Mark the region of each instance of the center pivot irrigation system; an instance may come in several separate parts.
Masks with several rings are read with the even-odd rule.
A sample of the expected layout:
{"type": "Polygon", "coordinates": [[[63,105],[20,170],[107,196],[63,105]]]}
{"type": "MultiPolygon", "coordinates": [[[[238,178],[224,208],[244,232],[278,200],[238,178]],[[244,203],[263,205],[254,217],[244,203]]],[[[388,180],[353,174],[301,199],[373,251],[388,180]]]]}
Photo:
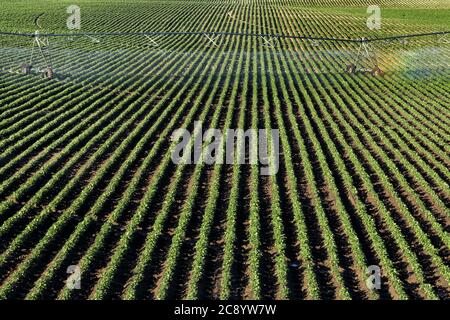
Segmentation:
{"type": "MultiPolygon", "coordinates": [[[[49,38],[65,37],[71,40],[75,37],[86,37],[95,43],[100,43],[99,37],[116,36],[142,36],[146,38],[152,46],[160,46],[152,37],[161,36],[175,36],[180,35],[203,36],[207,38],[212,45],[219,46],[216,41],[219,36],[225,36],[258,37],[264,41],[264,46],[271,47],[275,46],[273,40],[286,39],[294,39],[310,41],[316,46],[323,41],[359,44],[358,49],[351,62],[346,67],[346,72],[350,74],[354,74],[358,72],[369,72],[374,76],[384,75],[379,66],[377,56],[375,50],[371,44],[375,42],[386,42],[399,41],[405,45],[409,38],[413,38],[431,36],[436,36],[439,43],[450,43],[446,38],[450,31],[390,36],[378,38],[362,38],[358,39],[325,37],[288,35],[283,34],[230,32],[206,32],[202,31],[182,32],[115,32],[75,33],[62,33],[58,34],[46,33],[42,33],[38,30],[33,33],[0,32],[2,36],[32,37],[32,44],[30,60],[20,65],[20,73],[29,74],[36,72],[41,74],[46,78],[51,79],[55,77],[55,71],[52,65],[49,38]],[[33,68],[33,59],[36,50],[45,63],[45,67],[41,69],[37,69],[33,68]],[[363,68],[363,61],[369,61],[373,68],[363,68]]],[[[35,18],[36,29],[41,29],[40,20],[44,13],[35,18]]]]}

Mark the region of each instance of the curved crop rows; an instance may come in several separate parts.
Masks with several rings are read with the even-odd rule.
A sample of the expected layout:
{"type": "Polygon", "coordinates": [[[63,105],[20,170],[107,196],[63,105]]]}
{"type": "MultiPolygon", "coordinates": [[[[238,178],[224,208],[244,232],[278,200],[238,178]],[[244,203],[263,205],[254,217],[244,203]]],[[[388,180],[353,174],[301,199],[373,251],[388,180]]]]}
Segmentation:
{"type": "MultiPolygon", "coordinates": [[[[450,93],[449,44],[430,37],[403,43],[377,43],[378,62],[386,74],[375,78],[368,73],[346,74],[345,68],[358,46],[351,44],[222,36],[212,42],[202,36],[169,36],[155,39],[159,46],[138,37],[105,37],[97,44],[86,37],[75,41],[58,40],[51,52],[57,79],[45,80],[36,75],[23,75],[7,72],[29,58],[28,43],[18,39],[1,39],[0,109],[0,299],[450,299],[450,93]],[[238,164],[237,158],[250,159],[250,148],[261,143],[253,136],[243,149],[236,149],[233,164],[175,164],[171,156],[178,142],[170,137],[180,127],[193,134],[185,152],[208,152],[209,143],[217,142],[216,159],[224,159],[229,151],[226,142],[230,129],[278,129],[278,136],[268,136],[269,153],[279,142],[278,169],[275,175],[261,175],[264,163],[238,164]],[[67,287],[68,266],[78,266],[81,276],[81,289],[67,287]],[[381,288],[374,290],[367,286],[368,267],[380,267],[381,288]],[[200,147],[193,142],[212,127],[223,133],[222,140],[205,136],[200,147]],[[203,132],[194,125],[201,120],[203,132]]],[[[360,37],[369,32],[365,25],[366,0],[138,1],[81,1],[84,28],[89,31],[216,31],[345,37],[360,37]]],[[[431,5],[418,1],[380,1],[388,12],[379,35],[439,31],[446,1],[435,0],[431,5]],[[397,15],[400,8],[412,16],[425,9],[436,15],[434,21],[412,21],[397,15]]],[[[7,2],[0,15],[0,30],[17,31],[11,20],[23,22],[23,31],[34,28],[26,19],[37,10],[34,1],[22,1],[29,15],[7,2]]],[[[63,6],[44,0],[39,4],[48,11],[48,28],[65,31],[57,21],[66,14],[63,6]]]]}

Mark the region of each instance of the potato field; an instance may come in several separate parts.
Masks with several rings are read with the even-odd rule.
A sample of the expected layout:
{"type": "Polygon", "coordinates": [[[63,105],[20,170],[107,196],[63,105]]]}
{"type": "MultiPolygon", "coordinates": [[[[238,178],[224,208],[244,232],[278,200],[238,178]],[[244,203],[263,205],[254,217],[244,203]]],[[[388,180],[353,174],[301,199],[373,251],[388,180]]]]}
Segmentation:
{"type": "MultiPolygon", "coordinates": [[[[382,29],[370,30],[367,26],[369,0],[18,0],[1,0],[0,9],[0,299],[8,299],[338,299],[450,299],[450,34],[370,42],[369,58],[361,61],[361,71],[346,73],[361,44],[323,39],[360,39],[450,31],[450,3],[445,0],[380,0],[382,29]],[[195,121],[224,133],[229,129],[276,129],[280,136],[277,174],[261,175],[261,163],[174,163],[171,154],[178,141],[171,134],[181,127],[193,133],[195,121]],[[31,72],[23,75],[18,68],[30,58],[34,38],[1,33],[36,33],[35,17],[44,13],[38,21],[40,34],[67,34],[48,38],[48,62],[35,47],[31,72]],[[70,4],[81,8],[81,29],[72,31],[65,27],[70,4]],[[368,286],[370,270],[380,270],[379,289],[368,286]],[[35,71],[51,63],[54,76],[48,80],[35,71]],[[371,75],[373,53],[383,74],[371,75]],[[319,39],[283,38],[272,35],[313,36],[319,39]],[[72,276],[79,276],[79,288],[68,285],[72,276]],[[141,32],[169,32],[144,37],[141,32]]],[[[234,154],[249,159],[249,145],[234,154]]],[[[219,144],[217,152],[225,152],[225,143],[219,144]]]]}

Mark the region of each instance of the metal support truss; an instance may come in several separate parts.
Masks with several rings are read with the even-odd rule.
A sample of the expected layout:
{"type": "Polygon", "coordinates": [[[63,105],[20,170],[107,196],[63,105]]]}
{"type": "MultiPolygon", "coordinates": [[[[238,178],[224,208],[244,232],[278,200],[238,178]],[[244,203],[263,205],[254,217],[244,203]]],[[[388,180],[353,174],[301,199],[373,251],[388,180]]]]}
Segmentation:
{"type": "Polygon", "coordinates": [[[156,47],[159,47],[159,45],[153,38],[148,35],[146,35],[144,36],[148,39],[150,43],[148,45],[156,47]]]}
{"type": "Polygon", "coordinates": [[[263,42],[262,46],[271,47],[276,47],[276,43],[274,43],[274,40],[276,40],[276,37],[264,36],[259,37],[263,40],[263,42]]]}
{"type": "Polygon", "coordinates": [[[448,34],[446,33],[444,34],[437,35],[437,42],[440,43],[446,44],[450,44],[450,39],[448,39],[448,34]]]}
{"type": "Polygon", "coordinates": [[[44,37],[40,36],[40,34],[38,30],[36,30],[33,38],[33,42],[29,64],[32,65],[34,56],[35,48],[38,52],[44,61],[48,69],[50,67],[51,63],[50,45],[48,37],[44,37]]]}
{"type": "Polygon", "coordinates": [[[369,72],[375,76],[382,75],[383,71],[379,68],[377,55],[375,50],[368,41],[364,37],[360,41],[360,45],[358,49],[357,53],[352,63],[348,65],[346,71],[352,75],[358,71],[369,72]],[[366,61],[373,65],[373,69],[367,69],[363,67],[366,61]]]}
{"type": "Polygon", "coordinates": [[[319,40],[313,39],[312,41],[311,39],[311,44],[313,47],[317,47],[321,45],[321,41],[319,40]]]}
{"type": "Polygon", "coordinates": [[[99,39],[87,34],[85,34],[86,37],[90,39],[93,43],[100,43],[101,41],[99,39]]]}
{"type": "Polygon", "coordinates": [[[41,36],[38,30],[36,30],[33,38],[30,58],[29,63],[24,63],[20,66],[21,70],[21,73],[26,74],[31,74],[32,70],[36,70],[44,76],[45,78],[52,79],[55,75],[54,71],[51,66],[52,62],[51,61],[50,47],[49,38],[46,36],[41,36]],[[37,69],[33,69],[33,63],[35,51],[37,51],[40,56],[44,62],[45,66],[42,70],[37,69]]]}
{"type": "Polygon", "coordinates": [[[408,43],[408,39],[399,39],[399,43],[402,45],[403,45],[404,48],[408,45],[409,41],[408,43]]]}
{"type": "Polygon", "coordinates": [[[219,47],[219,44],[217,44],[216,39],[217,39],[221,36],[219,35],[214,36],[216,37],[212,37],[205,33],[203,35],[207,38],[212,45],[216,47],[219,47]]]}

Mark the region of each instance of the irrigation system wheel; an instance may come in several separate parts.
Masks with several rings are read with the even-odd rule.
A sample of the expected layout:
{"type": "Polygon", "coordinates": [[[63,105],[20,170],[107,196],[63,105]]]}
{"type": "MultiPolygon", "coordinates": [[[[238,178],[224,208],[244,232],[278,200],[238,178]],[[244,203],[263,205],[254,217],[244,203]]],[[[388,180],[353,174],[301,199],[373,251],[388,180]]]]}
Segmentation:
{"type": "Polygon", "coordinates": [[[49,79],[53,79],[55,75],[55,74],[54,70],[50,67],[47,68],[42,71],[42,75],[43,73],[44,78],[49,79]]]}
{"type": "Polygon", "coordinates": [[[356,72],[356,65],[354,64],[351,64],[347,65],[347,70],[346,68],[347,73],[351,74],[355,74],[356,72]]]}
{"type": "Polygon", "coordinates": [[[371,73],[374,76],[383,76],[384,74],[384,72],[377,66],[375,67],[374,68],[371,73]]]}
{"type": "Polygon", "coordinates": [[[23,63],[20,68],[21,69],[21,73],[24,74],[29,74],[31,73],[32,65],[31,65],[27,63],[23,63]]]}

